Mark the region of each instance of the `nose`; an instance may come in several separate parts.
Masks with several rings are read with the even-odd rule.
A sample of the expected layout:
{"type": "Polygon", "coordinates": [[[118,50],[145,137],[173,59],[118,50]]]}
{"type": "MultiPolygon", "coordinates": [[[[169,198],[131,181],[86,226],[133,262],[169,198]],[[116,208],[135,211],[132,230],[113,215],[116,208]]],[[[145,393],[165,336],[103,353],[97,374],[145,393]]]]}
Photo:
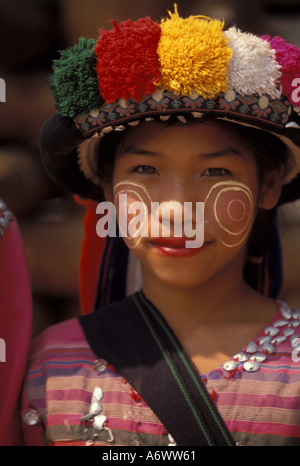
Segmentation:
{"type": "Polygon", "coordinates": [[[171,201],[175,201],[183,204],[186,202],[194,202],[196,199],[197,186],[194,185],[194,180],[190,174],[181,173],[180,170],[176,170],[176,172],[169,174],[168,179],[166,183],[164,195],[167,202],[171,201]]]}
{"type": "Polygon", "coordinates": [[[170,230],[177,236],[181,236],[184,231],[194,231],[197,226],[199,219],[203,217],[203,207],[197,195],[197,190],[190,178],[176,174],[176,177],[169,177],[168,182],[160,194],[160,201],[155,203],[155,221],[160,224],[163,232],[167,235],[170,230]]]}
{"type": "Polygon", "coordinates": [[[171,208],[174,213],[173,217],[177,215],[180,209],[184,209],[184,206],[188,207],[190,220],[195,216],[196,203],[203,200],[199,196],[199,179],[196,186],[194,181],[190,174],[181,173],[177,170],[173,175],[171,172],[164,186],[164,188],[161,192],[161,201],[164,201],[166,210],[171,208]],[[190,208],[192,205],[192,209],[190,208]]]}
{"type": "Polygon", "coordinates": [[[164,201],[154,206],[155,208],[154,215],[156,220],[162,224],[163,226],[167,226],[169,221],[175,230],[178,228],[181,229],[183,223],[184,211],[184,204],[174,200],[169,201],[164,201]]]}

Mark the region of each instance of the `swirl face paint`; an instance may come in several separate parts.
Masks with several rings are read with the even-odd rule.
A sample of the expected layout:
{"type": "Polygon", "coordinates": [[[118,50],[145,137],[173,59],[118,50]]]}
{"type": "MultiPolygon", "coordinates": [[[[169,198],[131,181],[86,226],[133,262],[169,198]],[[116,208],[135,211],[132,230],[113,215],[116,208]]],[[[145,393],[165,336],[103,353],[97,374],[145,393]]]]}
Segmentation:
{"type": "Polygon", "coordinates": [[[120,236],[127,238],[129,247],[133,248],[137,247],[142,237],[148,235],[148,214],[151,204],[151,198],[146,188],[142,184],[131,181],[125,180],[116,184],[114,188],[114,201],[118,214],[118,221],[120,233],[120,236]]]}
{"type": "Polygon", "coordinates": [[[177,201],[152,202],[147,188],[140,183],[124,180],[116,185],[114,189],[114,199],[118,217],[120,236],[126,237],[129,248],[136,248],[143,237],[191,237],[196,235],[196,240],[185,242],[185,248],[200,248],[203,244],[203,212],[205,227],[211,233],[225,246],[229,248],[238,246],[244,242],[250,231],[254,213],[254,201],[251,191],[245,184],[231,181],[220,182],[213,185],[207,194],[204,203],[196,203],[198,208],[204,206],[204,211],[196,211],[197,220],[195,229],[191,228],[191,203],[185,203],[184,207],[177,201]],[[170,214],[173,210],[173,226],[170,228],[170,214]],[[191,234],[186,234],[188,230],[191,234]]]}
{"type": "Polygon", "coordinates": [[[197,202],[195,213],[195,222],[192,218],[192,203],[188,202],[183,205],[179,202],[174,201],[152,202],[150,195],[145,186],[139,183],[123,180],[116,185],[114,189],[114,202],[117,209],[120,235],[127,238],[127,243],[130,248],[135,248],[140,242],[142,237],[163,238],[181,238],[180,248],[201,248],[204,238],[204,223],[203,219],[204,207],[204,202],[197,202]],[[191,241],[187,241],[186,238],[195,238],[191,241]]]}
{"type": "Polygon", "coordinates": [[[243,243],[248,236],[251,228],[254,214],[254,202],[252,194],[249,188],[242,183],[230,181],[216,183],[211,187],[205,199],[204,206],[205,228],[211,229],[225,247],[235,247],[243,243]]]}

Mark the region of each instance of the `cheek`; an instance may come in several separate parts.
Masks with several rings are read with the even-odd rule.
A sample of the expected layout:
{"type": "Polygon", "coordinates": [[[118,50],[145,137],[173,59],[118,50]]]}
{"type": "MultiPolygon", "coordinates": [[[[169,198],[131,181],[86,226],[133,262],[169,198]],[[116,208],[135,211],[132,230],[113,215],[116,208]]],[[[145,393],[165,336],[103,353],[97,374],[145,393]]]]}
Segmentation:
{"type": "Polygon", "coordinates": [[[254,215],[254,203],[252,194],[249,188],[245,184],[229,183],[219,183],[212,187],[206,198],[204,215],[205,221],[205,228],[216,236],[225,247],[234,247],[239,245],[246,241],[251,229],[254,215]]]}
{"type": "Polygon", "coordinates": [[[139,243],[143,235],[147,235],[148,229],[148,213],[151,206],[151,200],[149,194],[144,186],[140,184],[124,180],[117,184],[114,189],[114,202],[116,210],[117,219],[121,236],[126,237],[126,243],[129,248],[135,248],[139,243]]]}

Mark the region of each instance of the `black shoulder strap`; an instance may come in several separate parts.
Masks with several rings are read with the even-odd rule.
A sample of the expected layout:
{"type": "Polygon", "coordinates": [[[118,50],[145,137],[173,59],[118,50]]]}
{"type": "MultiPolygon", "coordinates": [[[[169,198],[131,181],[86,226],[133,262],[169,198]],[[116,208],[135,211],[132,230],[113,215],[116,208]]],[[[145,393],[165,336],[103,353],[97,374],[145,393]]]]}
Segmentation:
{"type": "Polygon", "coordinates": [[[210,396],[196,371],[173,332],[159,312],[145,297],[141,291],[119,302],[107,306],[101,310],[85,316],[80,316],[79,320],[85,335],[93,351],[99,358],[107,360],[134,388],[152,409],[179,446],[235,446],[234,441],[210,396]]]}

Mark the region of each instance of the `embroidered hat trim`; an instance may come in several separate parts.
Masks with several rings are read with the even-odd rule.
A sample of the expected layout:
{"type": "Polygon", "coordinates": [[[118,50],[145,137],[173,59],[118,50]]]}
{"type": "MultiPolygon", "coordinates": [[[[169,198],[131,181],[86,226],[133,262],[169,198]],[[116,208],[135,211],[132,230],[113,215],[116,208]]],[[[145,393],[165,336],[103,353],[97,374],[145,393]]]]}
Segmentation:
{"type": "Polygon", "coordinates": [[[182,95],[178,96],[169,91],[162,92],[158,90],[154,94],[148,95],[139,103],[131,99],[127,100],[121,99],[117,102],[113,104],[103,104],[99,109],[86,113],[80,114],[74,118],[75,124],[85,137],[89,137],[95,133],[100,132],[106,128],[112,126],[120,125],[146,116],[183,115],[186,113],[195,113],[195,117],[200,117],[205,114],[210,114],[225,118],[236,119],[240,121],[251,122],[256,126],[267,129],[280,132],[287,122],[292,109],[292,107],[287,98],[280,98],[271,99],[265,95],[254,94],[250,96],[243,96],[232,90],[230,90],[211,99],[206,99],[199,95],[195,94],[191,97],[182,95]]]}

